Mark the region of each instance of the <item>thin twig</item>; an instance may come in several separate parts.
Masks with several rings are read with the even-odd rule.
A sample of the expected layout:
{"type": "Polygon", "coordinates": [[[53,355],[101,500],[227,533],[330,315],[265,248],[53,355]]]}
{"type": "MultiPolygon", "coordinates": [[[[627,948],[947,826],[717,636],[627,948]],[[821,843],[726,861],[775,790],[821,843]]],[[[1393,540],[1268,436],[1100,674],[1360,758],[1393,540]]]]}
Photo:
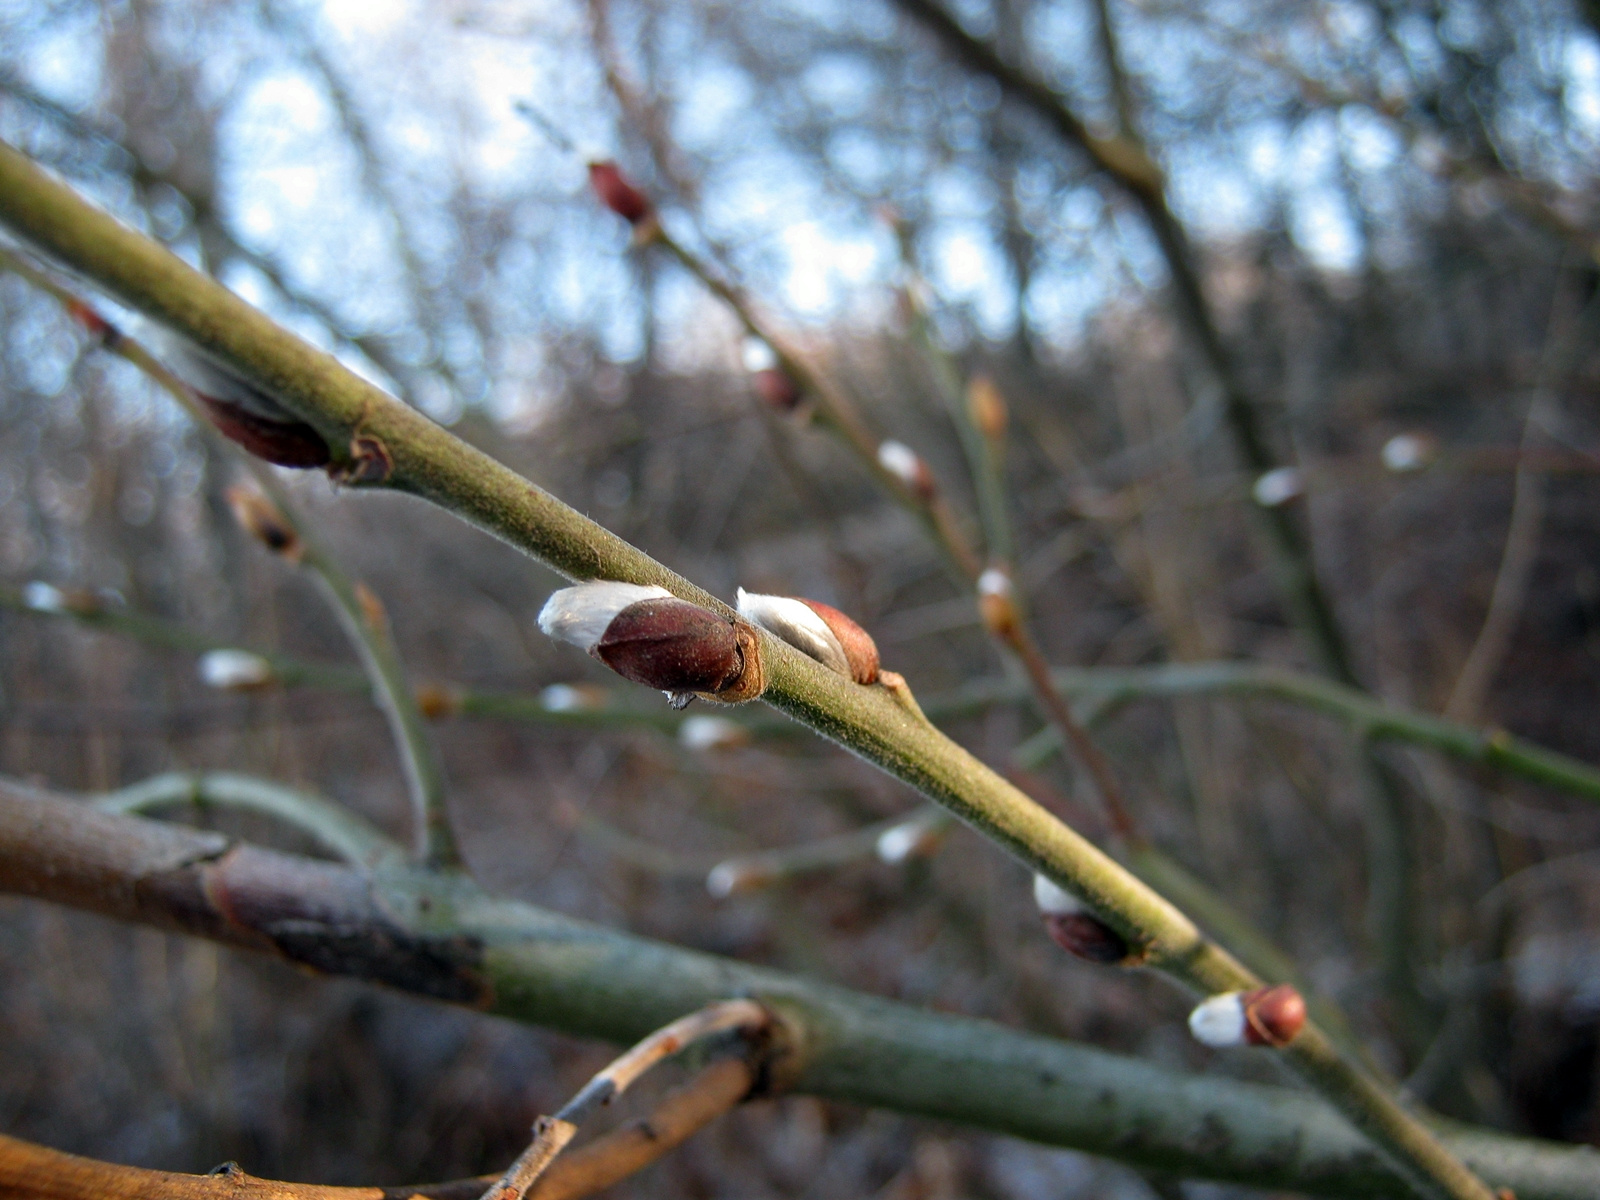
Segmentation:
{"type": "Polygon", "coordinates": [[[371,868],[403,856],[402,848],[365,821],[340,806],[332,804],[314,795],[233,772],[171,772],[107,793],[85,798],[100,811],[133,814],[172,804],[225,807],[257,812],[301,829],[349,863],[371,868]]]}
{"type": "Polygon", "coordinates": [[[732,1000],[713,1004],[679,1019],[648,1036],[593,1077],[574,1097],[553,1116],[541,1116],[535,1126],[535,1138],[499,1179],[483,1192],[481,1200],[522,1200],[574,1136],[580,1124],[597,1109],[609,1104],[650,1068],[693,1043],[716,1034],[737,1031],[748,1038],[757,1035],[770,1023],[770,1014],[762,1005],[750,1000],[732,1000]]]}
{"type": "Polygon", "coordinates": [[[0,266],[13,271],[58,300],[80,323],[97,332],[100,346],[136,366],[173,396],[204,434],[239,460],[301,541],[300,563],[311,571],[334,610],[372,685],[373,698],[386,718],[399,755],[412,803],[415,823],[414,844],[417,855],[436,865],[458,866],[460,859],[444,804],[444,777],[385,620],[372,601],[363,602],[361,591],[312,528],[300,517],[289,493],[271,467],[220,438],[198,406],[189,387],[138,341],[117,329],[72,292],[10,251],[0,247],[0,266]]]}

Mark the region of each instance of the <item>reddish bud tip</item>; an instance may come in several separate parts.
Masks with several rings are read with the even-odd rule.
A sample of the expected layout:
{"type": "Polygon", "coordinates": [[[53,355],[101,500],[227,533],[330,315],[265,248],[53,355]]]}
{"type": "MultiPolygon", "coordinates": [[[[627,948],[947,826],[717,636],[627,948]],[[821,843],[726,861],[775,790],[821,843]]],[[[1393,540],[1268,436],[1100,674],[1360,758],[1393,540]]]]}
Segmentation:
{"type": "Polygon", "coordinates": [[[873,638],[855,621],[837,609],[818,601],[800,598],[801,602],[819,616],[838,641],[843,651],[852,679],[859,684],[868,685],[877,681],[880,667],[879,654],[873,638]]]}
{"type": "Polygon", "coordinates": [[[1280,1047],[1292,1041],[1304,1026],[1307,1015],[1305,1002],[1300,993],[1292,985],[1283,984],[1245,992],[1240,998],[1245,1018],[1244,1040],[1247,1044],[1280,1047]]]}
{"type": "Polygon", "coordinates": [[[1048,933],[1055,942],[1074,956],[1096,964],[1111,965],[1122,963],[1130,957],[1130,949],[1125,939],[1097,918],[1085,912],[1072,913],[1044,913],[1043,918],[1048,933]]]}
{"type": "Polygon", "coordinates": [[[753,379],[754,390],[761,401],[771,408],[781,412],[792,412],[799,404],[802,398],[801,390],[792,378],[780,368],[772,367],[755,372],[753,379]]]}
{"type": "Polygon", "coordinates": [[[591,186],[596,195],[605,206],[635,227],[654,217],[653,205],[647,196],[627,180],[613,161],[591,162],[588,167],[591,186]]]}
{"type": "Polygon", "coordinates": [[[988,376],[979,374],[973,377],[969,383],[967,391],[967,401],[969,417],[976,428],[991,442],[997,442],[1004,438],[1008,421],[1007,405],[996,384],[988,376]]]}
{"type": "Polygon", "coordinates": [[[298,421],[282,422],[260,416],[237,404],[215,398],[197,391],[196,395],[204,405],[213,423],[222,434],[256,456],[276,465],[304,469],[326,466],[331,458],[327,444],[311,425],[298,421]]]}

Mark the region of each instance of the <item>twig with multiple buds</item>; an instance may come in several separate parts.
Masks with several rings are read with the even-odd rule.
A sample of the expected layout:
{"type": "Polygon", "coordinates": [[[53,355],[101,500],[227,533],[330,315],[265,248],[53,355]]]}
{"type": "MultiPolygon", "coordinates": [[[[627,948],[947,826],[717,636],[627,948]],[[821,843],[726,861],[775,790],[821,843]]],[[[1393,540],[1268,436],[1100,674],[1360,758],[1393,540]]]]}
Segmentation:
{"type": "MultiPolygon", "coordinates": [[[[213,430],[247,453],[238,457],[263,494],[232,488],[229,500],[242,527],[273,553],[312,572],[333,607],[371,683],[373,697],[386,716],[402,765],[415,815],[415,853],[435,865],[456,865],[459,856],[444,808],[444,777],[393,641],[381,603],[371,591],[349,577],[338,560],[295,514],[287,489],[265,463],[300,469],[328,466],[331,452],[321,434],[254,386],[215,363],[180,334],[155,326],[163,349],[159,356],[103,318],[92,306],[9,250],[0,246],[0,264],[53,296],[105,349],[131,363],[171,394],[203,431],[213,430]]],[[[260,656],[249,659],[236,653],[211,658],[202,663],[202,676],[216,687],[247,687],[270,682],[272,661],[260,656]]],[[[353,477],[378,469],[382,456],[356,432],[352,437],[347,471],[353,477]]]]}
{"type": "Polygon", "coordinates": [[[765,1007],[751,1000],[732,1000],[708,1006],[673,1022],[650,1035],[598,1073],[556,1114],[538,1119],[532,1142],[497,1181],[483,1192],[481,1200],[522,1200],[578,1131],[580,1124],[598,1109],[611,1103],[646,1071],[694,1043],[718,1034],[735,1033],[754,1046],[772,1019],[765,1007]]]}
{"type": "MultiPolygon", "coordinates": [[[[518,546],[569,576],[664,588],[675,596],[732,622],[727,605],[314,349],[155,243],[91,206],[12,149],[0,143],[0,222],[154,320],[166,324],[234,373],[269,391],[283,409],[316,428],[332,451],[330,467],[348,485],[396,488],[432,500],[518,546]]],[[[1261,982],[1166,900],[951,741],[887,690],[848,680],[762,630],[754,630],[768,702],[851,749],[934,799],[1080,901],[1154,968],[1203,995],[1262,987],[1261,982]]],[[[1382,1151],[1390,1164],[1422,1195],[1457,1200],[1493,1200],[1487,1188],[1387,1091],[1335,1048],[1315,1022],[1308,1022],[1280,1053],[1382,1151]]]]}

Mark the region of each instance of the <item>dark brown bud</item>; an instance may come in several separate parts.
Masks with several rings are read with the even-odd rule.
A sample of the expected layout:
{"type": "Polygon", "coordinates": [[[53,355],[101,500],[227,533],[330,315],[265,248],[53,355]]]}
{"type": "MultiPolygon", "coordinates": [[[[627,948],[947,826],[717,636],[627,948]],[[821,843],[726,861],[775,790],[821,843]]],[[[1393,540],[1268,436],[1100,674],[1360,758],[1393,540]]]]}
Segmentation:
{"type": "Polygon", "coordinates": [[[762,402],[772,409],[782,412],[792,412],[802,401],[802,392],[790,375],[778,366],[755,371],[752,380],[755,392],[762,402]]]}
{"type": "Polygon", "coordinates": [[[1287,983],[1244,992],[1240,998],[1245,1018],[1244,1039],[1247,1044],[1281,1047],[1292,1041],[1304,1026],[1307,1015],[1305,1002],[1299,991],[1287,983]]]}
{"type": "Polygon", "coordinates": [[[605,206],[635,227],[653,219],[654,209],[649,198],[625,178],[615,163],[609,160],[589,163],[590,186],[605,206]]]}
{"type": "Polygon", "coordinates": [[[681,709],[695,695],[725,703],[736,703],[758,697],[766,685],[757,634],[750,626],[681,599],[658,587],[599,581],[554,592],[538,616],[540,627],[548,635],[582,647],[624,677],[668,693],[681,709]]]}
{"type": "Polygon", "coordinates": [[[297,421],[283,422],[260,416],[239,405],[195,391],[218,431],[254,455],[276,465],[304,469],[326,466],[331,458],[327,444],[311,425],[297,421]]]}
{"type": "Polygon", "coordinates": [[[291,560],[298,559],[302,551],[302,545],[296,532],[278,508],[264,496],[250,488],[235,485],[227,490],[226,498],[235,518],[243,529],[270,550],[291,560]]]}
{"type": "Polygon", "coordinates": [[[1043,919],[1048,933],[1055,942],[1074,956],[1096,964],[1113,965],[1124,962],[1130,957],[1130,949],[1124,938],[1097,918],[1085,912],[1069,913],[1045,913],[1043,919]]]}

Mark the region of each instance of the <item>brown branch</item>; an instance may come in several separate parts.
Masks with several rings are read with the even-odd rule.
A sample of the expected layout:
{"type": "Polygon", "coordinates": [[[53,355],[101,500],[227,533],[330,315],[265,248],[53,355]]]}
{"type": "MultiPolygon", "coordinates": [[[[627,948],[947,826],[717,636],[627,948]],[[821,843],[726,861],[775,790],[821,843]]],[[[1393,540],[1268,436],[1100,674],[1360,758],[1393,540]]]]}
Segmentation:
{"type": "MultiPolygon", "coordinates": [[[[204,1176],[142,1169],[96,1161],[0,1135],[0,1196],[10,1200],[413,1200],[476,1200],[492,1176],[425,1185],[344,1187],[274,1181],[252,1177],[232,1164],[204,1176]]],[[[706,1066],[688,1083],[666,1095],[647,1115],[629,1122],[558,1160],[530,1192],[527,1200],[577,1200],[611,1186],[662,1157],[746,1098],[757,1079],[757,1071],[742,1057],[724,1057],[706,1066]]]]}

